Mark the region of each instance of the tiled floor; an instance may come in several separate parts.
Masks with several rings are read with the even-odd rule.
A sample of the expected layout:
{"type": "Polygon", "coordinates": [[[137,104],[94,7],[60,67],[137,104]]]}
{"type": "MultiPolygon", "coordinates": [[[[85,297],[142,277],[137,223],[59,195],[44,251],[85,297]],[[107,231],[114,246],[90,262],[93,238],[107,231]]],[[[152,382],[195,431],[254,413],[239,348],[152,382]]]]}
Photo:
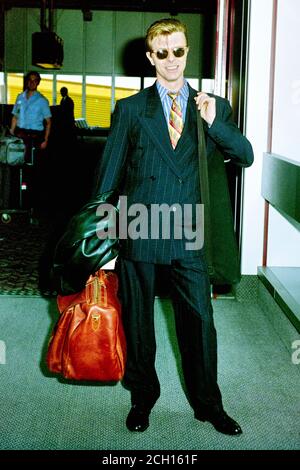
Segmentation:
{"type": "Polygon", "coordinates": [[[41,261],[41,256],[44,256],[49,237],[51,224],[46,220],[37,225],[30,224],[27,215],[16,214],[12,217],[12,221],[7,224],[0,223],[0,294],[13,295],[35,295],[40,296],[41,292],[39,288],[39,277],[41,261]]]}

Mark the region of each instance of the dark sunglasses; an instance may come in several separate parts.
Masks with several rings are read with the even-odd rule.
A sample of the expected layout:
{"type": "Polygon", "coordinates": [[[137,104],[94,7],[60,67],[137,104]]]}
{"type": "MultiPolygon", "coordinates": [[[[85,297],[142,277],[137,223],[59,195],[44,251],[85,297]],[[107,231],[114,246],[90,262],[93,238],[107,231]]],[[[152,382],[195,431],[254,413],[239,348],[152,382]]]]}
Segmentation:
{"type": "MultiPolygon", "coordinates": [[[[159,60],[163,60],[167,58],[169,54],[169,50],[167,49],[160,49],[156,50],[153,50],[150,52],[154,53],[159,60]]],[[[179,58],[184,56],[187,48],[187,46],[183,46],[185,47],[180,47],[171,49],[171,50],[173,54],[176,58],[179,58]]]]}

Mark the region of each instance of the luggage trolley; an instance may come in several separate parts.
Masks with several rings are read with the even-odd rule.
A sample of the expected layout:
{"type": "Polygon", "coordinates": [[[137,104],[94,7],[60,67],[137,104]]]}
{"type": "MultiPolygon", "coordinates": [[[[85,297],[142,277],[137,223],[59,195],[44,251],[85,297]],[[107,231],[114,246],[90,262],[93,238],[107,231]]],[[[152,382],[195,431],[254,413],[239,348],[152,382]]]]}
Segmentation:
{"type": "Polygon", "coordinates": [[[34,163],[34,157],[35,147],[32,148],[30,161],[25,162],[25,145],[22,139],[11,136],[0,138],[0,208],[1,222],[7,224],[11,222],[13,214],[22,213],[29,215],[30,224],[33,222],[32,212],[33,212],[32,208],[24,208],[24,194],[28,189],[28,183],[24,177],[24,170],[28,167],[32,167],[34,163]],[[18,194],[15,200],[17,207],[11,208],[11,192],[15,189],[11,187],[17,183],[18,194]]]}

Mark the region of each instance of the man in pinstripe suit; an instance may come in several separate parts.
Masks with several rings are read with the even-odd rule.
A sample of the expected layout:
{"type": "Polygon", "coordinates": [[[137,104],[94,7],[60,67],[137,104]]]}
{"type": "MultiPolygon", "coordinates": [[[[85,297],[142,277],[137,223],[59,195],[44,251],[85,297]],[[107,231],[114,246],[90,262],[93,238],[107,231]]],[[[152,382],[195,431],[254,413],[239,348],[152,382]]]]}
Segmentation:
{"type": "MultiPolygon", "coordinates": [[[[200,202],[196,114],[198,109],[204,122],[208,159],[216,147],[240,166],[250,166],[253,160],[253,152],[250,144],[231,119],[231,107],[225,99],[193,90],[183,77],[189,49],[185,25],[175,19],[162,19],[149,27],[146,39],[147,57],[156,70],[157,81],[154,85],[131,97],[118,101],[114,112],[111,131],[100,164],[97,187],[98,194],[116,188],[121,196],[126,196],[127,208],[132,208],[135,203],[147,208],[163,204],[176,210],[188,205],[196,206],[200,202]],[[183,129],[177,124],[179,136],[178,142],[172,145],[168,128],[174,98],[169,97],[169,92],[175,93],[180,111],[178,115],[182,121],[183,129]]],[[[155,296],[155,282],[160,264],[168,267],[172,288],[171,292],[175,315],[176,329],[188,399],[197,420],[211,422],[217,431],[225,434],[236,435],[242,432],[238,423],[228,416],[223,409],[221,394],[217,382],[217,346],[210,295],[209,279],[203,249],[187,249],[186,231],[179,240],[171,229],[169,237],[162,236],[163,227],[159,227],[159,236],[151,237],[151,214],[143,224],[149,231],[148,237],[126,236],[121,241],[121,248],[117,263],[124,322],[128,346],[128,356],[124,384],[130,390],[132,406],[126,421],[127,428],[131,431],[145,431],[149,425],[150,412],[160,395],[160,387],[155,368],[154,300],[155,296]]]]}

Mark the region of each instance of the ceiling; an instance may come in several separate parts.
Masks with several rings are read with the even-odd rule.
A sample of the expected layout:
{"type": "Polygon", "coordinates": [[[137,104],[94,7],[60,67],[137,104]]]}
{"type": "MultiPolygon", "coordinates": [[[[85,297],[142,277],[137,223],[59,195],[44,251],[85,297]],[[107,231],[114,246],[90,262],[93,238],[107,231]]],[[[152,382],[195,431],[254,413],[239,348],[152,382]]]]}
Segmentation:
{"type": "Polygon", "coordinates": [[[167,11],[175,15],[178,13],[214,13],[216,9],[217,0],[163,0],[159,1],[155,0],[39,0],[2,0],[2,8],[4,5],[4,9],[9,9],[13,7],[24,8],[38,8],[43,5],[55,9],[78,9],[86,11],[89,10],[113,10],[136,11],[167,11]]]}

